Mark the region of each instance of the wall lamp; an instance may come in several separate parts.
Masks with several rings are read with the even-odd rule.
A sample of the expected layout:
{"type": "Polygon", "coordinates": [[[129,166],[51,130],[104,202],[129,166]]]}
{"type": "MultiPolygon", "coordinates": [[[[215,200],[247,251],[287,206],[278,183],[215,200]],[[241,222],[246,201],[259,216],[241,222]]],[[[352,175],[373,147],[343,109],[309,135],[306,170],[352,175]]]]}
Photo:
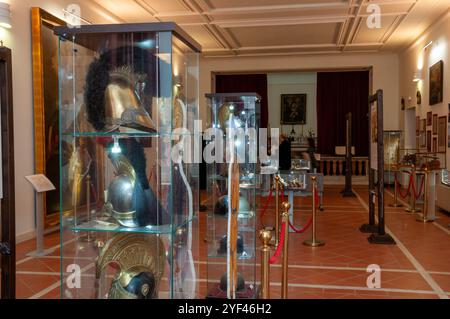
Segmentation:
{"type": "Polygon", "coordinates": [[[0,2],[0,27],[3,27],[9,29],[12,27],[11,22],[11,16],[10,5],[7,3],[0,2]]]}

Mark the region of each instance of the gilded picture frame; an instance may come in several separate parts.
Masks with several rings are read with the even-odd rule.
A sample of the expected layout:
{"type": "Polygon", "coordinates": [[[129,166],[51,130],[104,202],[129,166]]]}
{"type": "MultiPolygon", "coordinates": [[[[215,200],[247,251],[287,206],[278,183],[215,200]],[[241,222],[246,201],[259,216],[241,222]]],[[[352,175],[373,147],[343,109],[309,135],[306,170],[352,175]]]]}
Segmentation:
{"type": "Polygon", "coordinates": [[[303,125],[306,124],[307,94],[281,94],[281,119],[280,123],[284,125],[294,125],[299,124],[303,125]]]}
{"type": "MultiPolygon", "coordinates": [[[[43,174],[47,176],[55,186],[59,185],[59,151],[58,137],[59,131],[59,126],[56,122],[59,120],[58,85],[58,40],[57,36],[53,35],[53,29],[57,26],[63,26],[67,24],[62,20],[42,9],[37,7],[31,7],[31,27],[32,49],[33,75],[34,132],[34,152],[35,174],[43,174]],[[56,167],[58,170],[50,171],[48,167],[56,167]],[[54,123],[54,125],[49,125],[49,123],[54,123]]],[[[44,194],[44,219],[45,228],[50,228],[59,225],[59,191],[57,186],[57,190],[44,194]]]]}

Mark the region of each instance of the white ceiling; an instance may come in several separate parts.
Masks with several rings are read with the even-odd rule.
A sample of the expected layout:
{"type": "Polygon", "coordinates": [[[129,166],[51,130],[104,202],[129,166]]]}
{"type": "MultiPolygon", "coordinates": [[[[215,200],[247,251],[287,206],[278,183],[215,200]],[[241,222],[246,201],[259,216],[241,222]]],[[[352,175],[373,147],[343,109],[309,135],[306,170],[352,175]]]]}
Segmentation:
{"type": "Polygon", "coordinates": [[[416,39],[435,21],[450,9],[450,0],[93,0],[122,22],[145,22],[174,21],[203,46],[203,56],[247,56],[293,54],[315,54],[324,53],[397,51],[406,47],[416,39]],[[367,25],[369,4],[378,4],[381,10],[381,28],[370,29],[367,25]]]}

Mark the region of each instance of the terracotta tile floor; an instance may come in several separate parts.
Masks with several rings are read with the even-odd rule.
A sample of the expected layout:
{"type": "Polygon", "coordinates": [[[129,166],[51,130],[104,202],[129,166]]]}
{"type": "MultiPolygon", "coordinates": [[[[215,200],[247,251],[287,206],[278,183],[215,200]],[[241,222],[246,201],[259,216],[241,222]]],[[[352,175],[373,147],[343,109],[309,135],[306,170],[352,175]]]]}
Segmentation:
{"type": "MultiPolygon", "coordinates": [[[[318,212],[317,237],[327,243],[324,247],[312,248],[303,245],[302,241],[311,237],[310,229],[303,234],[289,233],[289,298],[314,299],[328,298],[332,299],[391,298],[450,298],[450,290],[450,217],[442,212],[437,212],[438,219],[435,223],[423,224],[415,221],[415,216],[405,212],[403,208],[391,208],[387,205],[393,201],[391,190],[386,190],[386,228],[398,241],[397,245],[370,245],[367,240],[368,235],[358,231],[359,226],[368,221],[367,202],[367,187],[355,185],[354,189],[359,198],[342,198],[339,192],[343,186],[330,186],[325,189],[324,202],[325,212],[318,212]],[[366,282],[368,275],[366,269],[369,264],[378,264],[381,268],[381,289],[371,289],[367,287],[366,282]]],[[[17,248],[17,298],[41,298],[45,299],[60,298],[60,283],[59,233],[46,235],[45,241],[46,247],[54,247],[55,251],[47,256],[38,258],[26,257],[35,247],[35,241],[30,241],[19,244],[17,248]]],[[[199,222],[193,230],[199,230],[198,240],[193,245],[198,268],[199,283],[198,296],[202,299],[206,294],[208,287],[206,280],[208,271],[207,267],[206,218],[205,213],[200,213],[199,222]]],[[[80,265],[84,270],[83,283],[92,288],[93,276],[93,249],[87,244],[80,244],[68,237],[63,240],[68,242],[64,247],[65,254],[85,257],[79,260],[80,265]]],[[[306,223],[311,214],[310,209],[311,201],[307,198],[295,198],[295,221],[297,228],[306,223]]],[[[279,262],[271,266],[271,298],[279,298],[281,286],[281,266],[279,262]]],[[[257,228],[273,224],[274,205],[273,201],[262,219],[258,217],[257,228]]],[[[216,281],[225,267],[224,258],[217,258],[216,281]]],[[[252,278],[252,268],[251,265],[240,268],[247,278],[252,278]]],[[[93,296],[92,290],[86,289],[79,296],[93,296]]],[[[255,278],[259,282],[259,267],[257,263],[255,278]]],[[[63,263],[70,263],[74,258],[66,258],[63,263]]],[[[259,205],[263,206],[266,198],[262,198],[259,205]]],[[[258,252],[256,258],[259,264],[260,257],[258,252]]],[[[210,274],[214,274],[214,269],[209,269],[210,274]]],[[[261,208],[256,215],[260,216],[261,208]]]]}

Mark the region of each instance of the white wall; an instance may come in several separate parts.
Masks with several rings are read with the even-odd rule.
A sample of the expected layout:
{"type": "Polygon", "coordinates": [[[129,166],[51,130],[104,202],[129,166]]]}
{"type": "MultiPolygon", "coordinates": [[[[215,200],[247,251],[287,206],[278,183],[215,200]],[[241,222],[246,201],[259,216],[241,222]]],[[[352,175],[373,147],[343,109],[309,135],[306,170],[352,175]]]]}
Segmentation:
{"type": "MultiPolygon", "coordinates": [[[[438,21],[420,38],[409,48],[400,55],[400,96],[405,97],[407,108],[416,106],[416,92],[419,87],[422,97],[422,104],[415,108],[416,116],[420,116],[421,119],[426,118],[426,113],[430,111],[439,116],[447,116],[449,112],[448,105],[450,102],[450,11],[438,21]],[[444,89],[443,102],[432,106],[429,105],[429,68],[441,59],[444,64],[444,89]],[[417,83],[412,82],[414,74],[418,67],[422,67],[421,76],[421,81],[417,83]],[[424,47],[433,40],[433,44],[424,51],[424,47]]],[[[405,122],[405,115],[402,114],[401,128],[405,128],[407,126],[405,122]]],[[[447,166],[450,165],[450,149],[447,148],[447,166]]],[[[432,128],[427,126],[427,130],[432,128]]]]}
{"type": "Polygon", "coordinates": [[[64,18],[62,10],[70,4],[79,4],[81,8],[81,13],[84,18],[95,23],[111,23],[112,21],[94,5],[93,1],[85,0],[80,1],[68,0],[13,0],[1,1],[10,3],[12,15],[12,30],[0,29],[0,40],[4,40],[4,45],[12,49],[14,121],[15,158],[16,204],[16,233],[19,240],[27,238],[33,235],[35,227],[35,203],[34,192],[23,176],[34,174],[34,132],[32,74],[31,33],[30,11],[33,6],[40,7],[60,18],[64,18]]]}
{"type": "Polygon", "coordinates": [[[373,92],[380,88],[384,90],[384,103],[385,107],[384,118],[384,125],[386,130],[394,130],[399,129],[400,103],[399,96],[399,63],[397,54],[389,53],[382,54],[355,54],[300,56],[243,57],[221,58],[201,58],[200,63],[200,116],[205,123],[206,117],[206,102],[204,95],[212,91],[211,85],[213,78],[213,72],[242,72],[246,71],[253,72],[308,71],[313,72],[315,71],[338,69],[351,69],[363,67],[373,67],[373,92]]]}
{"type": "MultiPolygon", "coordinates": [[[[281,107],[281,94],[307,94],[306,123],[303,127],[303,134],[306,136],[311,128],[316,135],[317,133],[317,115],[316,102],[317,80],[317,73],[310,72],[306,73],[288,73],[270,73],[267,75],[268,89],[268,119],[271,127],[280,127],[281,107]]],[[[289,134],[292,129],[292,125],[284,126],[283,125],[282,132],[289,134]]],[[[302,131],[302,125],[294,125],[294,128],[298,136],[302,131]]]]}

